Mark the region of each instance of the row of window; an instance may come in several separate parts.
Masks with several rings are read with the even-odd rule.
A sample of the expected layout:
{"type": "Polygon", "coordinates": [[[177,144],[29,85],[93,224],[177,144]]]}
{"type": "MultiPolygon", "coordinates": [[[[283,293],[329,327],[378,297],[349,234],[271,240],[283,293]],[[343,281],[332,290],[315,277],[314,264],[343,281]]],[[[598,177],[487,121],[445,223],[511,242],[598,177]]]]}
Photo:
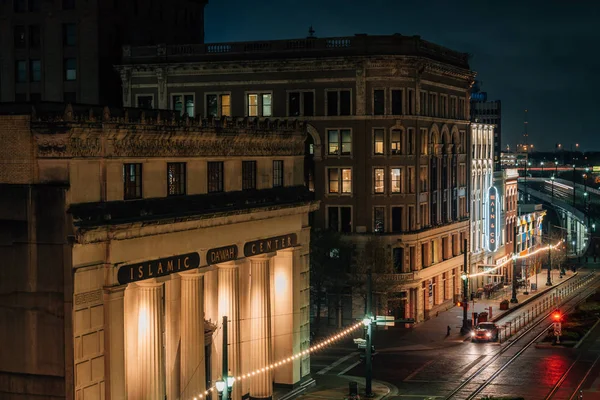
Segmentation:
{"type": "MultiPolygon", "coordinates": [[[[15,49],[23,49],[27,48],[32,49],[38,49],[41,45],[41,32],[40,25],[31,25],[27,26],[21,25],[16,25],[14,28],[14,45],[15,49]]],[[[76,23],[64,23],[62,26],[62,41],[64,46],[75,46],[77,43],[77,38],[76,23]]]]}
{"type": "MultiPolygon", "coordinates": [[[[386,141],[386,130],[383,128],[373,128],[372,147],[372,151],[373,155],[416,155],[417,140],[414,128],[400,129],[391,129],[386,141]]],[[[343,156],[352,154],[352,129],[327,129],[327,155],[341,155],[343,156]]],[[[428,128],[421,128],[420,132],[420,155],[426,155],[429,153],[428,146],[428,128]]],[[[459,143],[454,145],[458,146],[466,140],[466,133],[462,130],[459,134],[459,143]]],[[[456,148],[455,152],[461,151],[461,148],[456,148]]]]}
{"type": "MultiPolygon", "coordinates": [[[[460,119],[465,119],[465,98],[456,96],[450,96],[422,90],[420,93],[419,103],[420,107],[418,114],[422,116],[427,116],[460,119]]],[[[416,106],[415,102],[414,89],[407,89],[407,93],[406,108],[405,101],[404,89],[390,89],[389,95],[387,89],[375,89],[373,92],[373,115],[400,115],[404,114],[413,115],[417,114],[416,106]]]]}
{"type": "MultiPolygon", "coordinates": [[[[416,115],[414,97],[414,90],[408,88],[408,95],[407,108],[405,108],[404,89],[391,89],[389,105],[386,101],[386,90],[382,89],[373,90],[373,115],[416,115]]],[[[287,116],[300,116],[311,117],[316,115],[315,90],[306,91],[287,91],[287,116]]],[[[352,90],[325,89],[325,116],[352,116],[352,90]]],[[[272,116],[273,95],[272,91],[245,93],[245,115],[253,117],[267,117],[272,116]]],[[[447,105],[448,95],[440,95],[440,107],[433,107],[431,112],[423,112],[428,109],[426,105],[422,105],[421,115],[425,115],[465,119],[465,102],[463,97],[459,99],[455,96],[450,96],[450,106],[447,105]]],[[[231,116],[231,92],[220,92],[218,93],[205,93],[205,115],[217,117],[231,116]]],[[[195,116],[195,94],[191,93],[171,94],[171,108],[182,113],[187,113],[191,116],[195,116]]],[[[136,107],[150,109],[155,107],[153,94],[141,94],[136,96],[136,107]]],[[[433,99],[437,99],[437,93],[430,93],[433,99]]]]}
{"type": "MultiPolygon", "coordinates": [[[[42,78],[42,64],[40,59],[30,59],[29,62],[26,60],[17,60],[15,63],[15,80],[17,83],[34,82],[41,82],[42,78]]],[[[63,79],[66,81],[74,81],[77,77],[77,60],[74,58],[65,58],[63,61],[63,79]]]]}
{"type": "MultiPolygon", "coordinates": [[[[124,196],[124,200],[139,199],[143,197],[142,184],[142,169],[143,165],[140,163],[129,163],[123,165],[124,196]]],[[[166,183],[168,196],[179,196],[187,194],[187,169],[185,161],[176,163],[167,163],[167,179],[166,183]]],[[[207,163],[207,189],[208,193],[216,193],[224,191],[224,163],[219,161],[207,163]]],[[[256,180],[257,176],[256,161],[242,161],[242,190],[251,190],[256,189],[256,180]]],[[[272,166],[273,176],[272,187],[283,187],[283,160],[274,160],[272,166]]]]}

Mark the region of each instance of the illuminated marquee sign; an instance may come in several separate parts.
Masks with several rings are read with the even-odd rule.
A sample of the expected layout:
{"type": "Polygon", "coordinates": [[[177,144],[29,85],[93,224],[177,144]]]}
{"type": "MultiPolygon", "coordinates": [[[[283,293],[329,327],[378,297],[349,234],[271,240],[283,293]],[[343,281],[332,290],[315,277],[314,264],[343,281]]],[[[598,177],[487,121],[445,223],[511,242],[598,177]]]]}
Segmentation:
{"type": "Polygon", "coordinates": [[[491,252],[495,252],[498,247],[498,239],[500,219],[499,216],[499,198],[497,189],[494,185],[488,189],[488,205],[487,209],[488,213],[487,230],[487,238],[488,250],[491,252]]]}

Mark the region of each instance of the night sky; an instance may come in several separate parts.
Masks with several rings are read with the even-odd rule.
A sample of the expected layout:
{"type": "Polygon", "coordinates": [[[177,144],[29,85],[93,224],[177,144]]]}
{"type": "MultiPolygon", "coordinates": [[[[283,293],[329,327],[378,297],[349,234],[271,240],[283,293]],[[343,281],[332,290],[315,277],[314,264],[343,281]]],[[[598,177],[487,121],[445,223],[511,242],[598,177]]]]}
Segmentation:
{"type": "Polygon", "coordinates": [[[424,39],[472,55],[470,64],[482,84],[481,90],[488,92],[488,100],[501,100],[503,109],[503,147],[510,145],[511,149],[523,139],[525,110],[529,109],[529,142],[534,144],[536,150],[554,150],[555,143],[562,143],[567,151],[572,144],[579,143],[582,150],[600,150],[600,131],[596,123],[600,108],[599,94],[600,54],[600,0],[559,1],[523,0],[470,1],[446,0],[429,1],[377,0],[302,0],[209,0],[205,17],[206,42],[266,40],[306,37],[311,23],[317,37],[351,36],[357,33],[419,35],[424,39]]]}

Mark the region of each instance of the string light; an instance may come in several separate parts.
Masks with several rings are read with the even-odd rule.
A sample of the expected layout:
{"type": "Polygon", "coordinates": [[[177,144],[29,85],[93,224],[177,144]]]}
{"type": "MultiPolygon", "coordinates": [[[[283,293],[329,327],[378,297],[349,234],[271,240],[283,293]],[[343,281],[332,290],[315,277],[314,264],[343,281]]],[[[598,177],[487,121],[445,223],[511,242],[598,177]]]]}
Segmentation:
{"type": "MultiPolygon", "coordinates": [[[[483,272],[472,274],[466,274],[466,277],[475,277],[487,274],[500,268],[516,259],[525,259],[534,255],[540,252],[548,250],[557,248],[564,240],[564,239],[553,245],[549,245],[545,247],[539,248],[535,251],[531,253],[524,255],[515,256],[494,267],[483,272]]],[[[560,248],[557,249],[560,251],[560,248]]]]}
{"type": "MultiPolygon", "coordinates": [[[[328,345],[341,339],[350,333],[351,333],[365,324],[361,321],[336,334],[333,335],[317,344],[297,353],[273,363],[255,370],[232,378],[233,382],[244,380],[277,368],[291,362],[300,357],[311,353],[321,349],[328,345]]],[[[215,389],[215,385],[194,397],[193,400],[201,400],[215,389]]]]}

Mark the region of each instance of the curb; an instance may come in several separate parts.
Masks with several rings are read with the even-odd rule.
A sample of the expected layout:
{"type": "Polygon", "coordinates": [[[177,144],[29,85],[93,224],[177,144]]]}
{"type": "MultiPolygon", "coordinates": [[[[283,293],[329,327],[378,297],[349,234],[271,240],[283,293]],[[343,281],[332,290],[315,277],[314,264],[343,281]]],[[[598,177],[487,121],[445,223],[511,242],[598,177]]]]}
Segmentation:
{"type": "Polygon", "coordinates": [[[316,386],[316,381],[312,378],[310,378],[310,379],[303,383],[299,386],[286,393],[282,396],[276,399],[279,400],[291,400],[296,398],[306,393],[307,390],[316,386]]]}
{"type": "MultiPolygon", "coordinates": [[[[394,385],[388,382],[383,381],[374,379],[373,378],[372,382],[381,385],[387,389],[387,393],[383,394],[379,399],[384,399],[391,395],[396,395],[399,393],[399,389],[394,385]]],[[[339,377],[347,380],[356,382],[360,384],[364,381],[363,377],[352,376],[348,375],[342,375],[339,377]]]]}
{"type": "Polygon", "coordinates": [[[583,342],[593,330],[597,327],[600,322],[600,319],[598,319],[598,320],[586,333],[577,343],[573,348],[576,349],[578,349],[583,342]]]}

